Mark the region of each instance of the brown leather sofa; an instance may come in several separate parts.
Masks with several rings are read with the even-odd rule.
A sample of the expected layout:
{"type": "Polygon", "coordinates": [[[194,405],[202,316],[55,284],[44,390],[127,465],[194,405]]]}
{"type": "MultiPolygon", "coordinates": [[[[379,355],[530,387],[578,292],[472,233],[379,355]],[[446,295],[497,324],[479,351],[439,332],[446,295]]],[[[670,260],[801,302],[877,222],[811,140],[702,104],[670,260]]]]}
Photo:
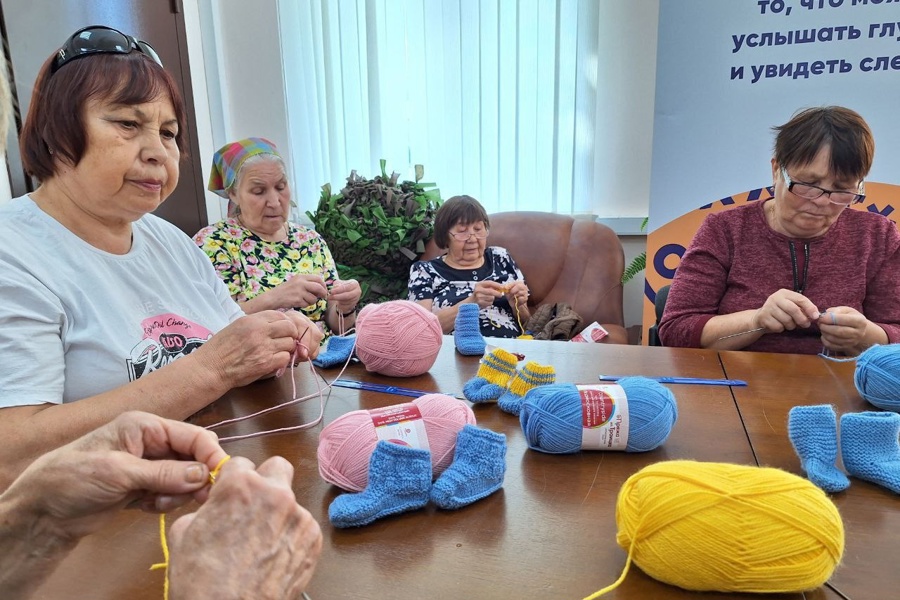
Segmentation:
{"type": "MultiPolygon", "coordinates": [[[[531,293],[529,304],[532,310],[543,303],[568,302],[583,319],[582,328],[595,321],[601,324],[610,334],[603,342],[627,344],[628,340],[624,324],[621,277],[624,269],[624,252],[617,235],[607,226],[588,220],[577,220],[568,216],[542,212],[517,211],[490,214],[490,232],[487,245],[505,247],[523,272],[531,293]]],[[[427,261],[444,253],[431,240],[421,258],[427,261]]]]}

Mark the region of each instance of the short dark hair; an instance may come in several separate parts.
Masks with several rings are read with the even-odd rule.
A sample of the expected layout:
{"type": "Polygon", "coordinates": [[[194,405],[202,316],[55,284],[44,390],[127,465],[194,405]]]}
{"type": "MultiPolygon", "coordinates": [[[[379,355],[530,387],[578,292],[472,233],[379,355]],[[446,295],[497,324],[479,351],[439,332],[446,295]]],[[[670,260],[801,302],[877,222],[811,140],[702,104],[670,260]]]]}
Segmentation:
{"type": "Polygon", "coordinates": [[[871,167],[874,156],[875,146],[871,131],[865,120],[853,110],[838,106],[806,108],[794,115],[788,123],[772,128],[776,135],[774,157],[777,163],[784,168],[809,164],[825,146],[831,149],[830,169],[839,179],[852,180],[861,180],[865,178],[871,167]]]}
{"type": "Polygon", "coordinates": [[[489,228],[490,224],[489,218],[483,206],[475,199],[467,195],[453,196],[445,201],[438,210],[435,216],[433,239],[439,248],[444,249],[449,248],[449,230],[458,223],[465,225],[473,223],[482,222],[489,228]]]}
{"type": "Polygon", "coordinates": [[[20,148],[24,169],[41,182],[54,176],[56,167],[50,150],[59,158],[77,165],[83,157],[87,146],[84,118],[85,108],[89,100],[102,99],[116,104],[131,105],[148,102],[160,97],[168,96],[173,105],[178,126],[178,130],[175,140],[183,159],[186,158],[185,137],[187,122],[184,101],[172,76],[152,59],[139,52],[125,54],[98,53],[71,61],[54,73],[50,70],[56,56],[56,52],[44,62],[36,80],[27,117],[21,135],[20,148]]]}

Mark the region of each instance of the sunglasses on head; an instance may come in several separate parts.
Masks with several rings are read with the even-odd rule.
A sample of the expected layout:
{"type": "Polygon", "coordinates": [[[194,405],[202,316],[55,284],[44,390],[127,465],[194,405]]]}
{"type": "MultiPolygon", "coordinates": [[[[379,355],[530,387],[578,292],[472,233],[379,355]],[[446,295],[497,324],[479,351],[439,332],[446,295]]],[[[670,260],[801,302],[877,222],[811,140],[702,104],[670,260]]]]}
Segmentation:
{"type": "Polygon", "coordinates": [[[128,54],[133,51],[137,51],[147,56],[159,65],[163,66],[161,60],[155,50],[147,43],[106,26],[90,26],[81,29],[74,33],[57,52],[51,68],[51,74],[55,73],[66,64],[76,59],[95,54],[128,54]]]}

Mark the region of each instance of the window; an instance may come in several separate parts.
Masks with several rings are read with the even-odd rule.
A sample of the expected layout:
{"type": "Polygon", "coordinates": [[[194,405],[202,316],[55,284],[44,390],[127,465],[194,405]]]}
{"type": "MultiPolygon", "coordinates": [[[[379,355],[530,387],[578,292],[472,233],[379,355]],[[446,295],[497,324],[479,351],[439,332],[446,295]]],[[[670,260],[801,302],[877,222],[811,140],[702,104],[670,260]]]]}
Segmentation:
{"type": "Polygon", "coordinates": [[[465,193],[479,199],[491,213],[506,210],[539,210],[571,214],[592,212],[597,69],[598,3],[594,0],[314,0],[278,3],[294,178],[308,188],[329,182],[338,190],[352,169],[369,178],[378,173],[379,158],[387,159],[388,168],[410,179],[414,163],[425,166],[425,181],[438,183],[443,198],[465,193]]]}

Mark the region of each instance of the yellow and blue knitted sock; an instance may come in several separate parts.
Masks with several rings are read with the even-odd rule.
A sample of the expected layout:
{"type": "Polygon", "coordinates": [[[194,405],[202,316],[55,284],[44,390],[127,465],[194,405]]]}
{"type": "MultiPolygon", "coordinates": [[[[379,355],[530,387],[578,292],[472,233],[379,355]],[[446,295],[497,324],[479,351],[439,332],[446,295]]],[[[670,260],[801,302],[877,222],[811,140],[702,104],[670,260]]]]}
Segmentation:
{"type": "Polygon", "coordinates": [[[853,476],[887,488],[896,494],[900,494],[900,444],[897,439],[900,434],[900,414],[889,412],[866,411],[866,412],[842,414],[840,436],[842,457],[846,470],[853,476]]]}
{"type": "Polygon", "coordinates": [[[498,400],[499,407],[506,412],[519,416],[524,396],[532,389],[539,386],[555,383],[556,374],[553,366],[540,364],[534,361],[529,361],[516,375],[512,380],[507,391],[500,396],[498,400]]]}
{"type": "Polygon", "coordinates": [[[463,392],[464,396],[473,403],[486,402],[494,402],[503,394],[515,373],[516,365],[518,361],[517,357],[511,353],[501,348],[497,348],[482,358],[476,376],[464,385],[463,392]]]}

